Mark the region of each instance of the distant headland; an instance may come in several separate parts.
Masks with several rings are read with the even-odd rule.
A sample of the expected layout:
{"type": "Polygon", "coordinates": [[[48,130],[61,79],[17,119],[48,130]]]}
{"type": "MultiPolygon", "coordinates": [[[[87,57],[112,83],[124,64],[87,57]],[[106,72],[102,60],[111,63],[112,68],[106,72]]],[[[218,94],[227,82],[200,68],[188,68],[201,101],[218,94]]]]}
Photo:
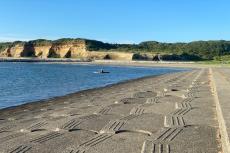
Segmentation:
{"type": "Polygon", "coordinates": [[[75,39],[69,38],[61,38],[63,39],[53,40],[38,39],[36,40],[26,41],[4,42],[0,43],[0,57],[10,57],[15,58],[28,57],[32,57],[41,59],[54,58],[72,58],[93,60],[95,59],[130,60],[150,60],[154,61],[161,60],[166,60],[173,61],[171,60],[190,61],[211,60],[215,59],[220,60],[225,58],[230,59],[230,41],[221,40],[213,41],[196,41],[188,43],[163,43],[155,41],[150,41],[142,42],[138,44],[119,44],[105,43],[100,41],[80,38],[75,39]]]}

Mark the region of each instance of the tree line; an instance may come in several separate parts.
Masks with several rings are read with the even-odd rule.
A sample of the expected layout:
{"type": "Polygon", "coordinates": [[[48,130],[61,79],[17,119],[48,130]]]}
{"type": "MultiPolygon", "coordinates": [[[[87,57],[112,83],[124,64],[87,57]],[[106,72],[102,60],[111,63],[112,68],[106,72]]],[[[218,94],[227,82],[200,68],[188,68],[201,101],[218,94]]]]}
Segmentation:
{"type": "Polygon", "coordinates": [[[171,55],[171,57],[176,57],[181,56],[190,58],[191,56],[191,60],[206,60],[217,59],[221,57],[222,56],[230,55],[230,41],[221,40],[215,41],[196,41],[188,43],[163,43],[155,41],[150,41],[142,42],[138,44],[118,44],[106,43],[99,41],[79,38],[75,39],[69,38],[65,38],[61,39],[55,40],[54,41],[42,39],[34,40],[26,42],[22,41],[0,43],[0,52],[9,47],[13,46],[17,44],[26,45],[32,45],[39,46],[57,44],[62,44],[75,43],[80,41],[84,41],[86,43],[86,47],[88,51],[115,51],[122,52],[145,53],[149,53],[167,55],[171,55]]]}

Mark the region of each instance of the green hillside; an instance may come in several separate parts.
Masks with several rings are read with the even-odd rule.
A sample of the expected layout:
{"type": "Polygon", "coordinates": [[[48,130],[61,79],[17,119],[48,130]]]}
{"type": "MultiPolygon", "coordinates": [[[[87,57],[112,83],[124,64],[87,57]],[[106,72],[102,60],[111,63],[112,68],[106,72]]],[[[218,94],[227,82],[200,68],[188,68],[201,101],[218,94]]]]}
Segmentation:
{"type": "Polygon", "coordinates": [[[56,40],[52,41],[50,40],[41,39],[25,42],[21,41],[2,43],[0,43],[0,52],[5,50],[7,48],[17,44],[29,46],[31,45],[40,46],[50,45],[57,44],[64,44],[73,43],[81,41],[86,41],[86,47],[88,51],[111,51],[126,52],[130,52],[142,54],[148,53],[161,54],[163,59],[174,60],[206,60],[219,59],[223,59],[222,56],[230,55],[230,41],[219,40],[217,41],[198,41],[187,43],[163,43],[154,41],[150,41],[142,42],[138,44],[113,44],[101,42],[101,41],[85,39],[77,38],[78,39],[66,38],[56,40]]]}

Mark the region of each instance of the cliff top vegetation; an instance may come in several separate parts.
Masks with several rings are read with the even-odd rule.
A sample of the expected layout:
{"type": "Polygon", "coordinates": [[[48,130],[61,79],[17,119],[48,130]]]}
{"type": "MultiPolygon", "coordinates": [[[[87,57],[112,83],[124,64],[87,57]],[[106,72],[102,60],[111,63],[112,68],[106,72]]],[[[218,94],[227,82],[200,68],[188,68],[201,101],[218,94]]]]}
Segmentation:
{"type": "Polygon", "coordinates": [[[56,45],[63,45],[71,43],[77,43],[82,42],[86,44],[86,47],[88,51],[115,51],[124,52],[145,53],[149,53],[170,54],[191,56],[198,57],[201,59],[206,60],[217,59],[222,56],[230,55],[230,41],[221,40],[211,41],[196,41],[188,43],[163,43],[155,41],[150,41],[142,42],[138,44],[114,44],[101,42],[101,41],[78,38],[77,39],[69,38],[63,38],[56,40],[52,41],[52,40],[41,39],[29,41],[28,42],[22,41],[8,42],[0,43],[0,52],[5,50],[7,48],[17,45],[31,45],[35,46],[56,45]]]}

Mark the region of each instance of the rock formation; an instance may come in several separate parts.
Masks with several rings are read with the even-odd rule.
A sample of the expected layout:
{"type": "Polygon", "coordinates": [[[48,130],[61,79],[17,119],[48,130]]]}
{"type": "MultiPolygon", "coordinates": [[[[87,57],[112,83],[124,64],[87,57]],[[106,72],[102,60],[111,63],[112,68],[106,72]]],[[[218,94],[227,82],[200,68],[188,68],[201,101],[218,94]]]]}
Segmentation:
{"type": "Polygon", "coordinates": [[[18,44],[16,44],[16,45],[9,48],[7,50],[8,55],[14,57],[23,57],[24,45],[18,44]]]}
{"type": "Polygon", "coordinates": [[[47,58],[49,54],[50,50],[52,46],[50,45],[48,46],[35,46],[33,47],[34,51],[36,57],[45,58],[47,58]]]}
{"type": "Polygon", "coordinates": [[[105,51],[103,52],[95,51],[91,51],[87,50],[87,45],[86,40],[82,40],[78,39],[79,40],[61,40],[54,42],[46,42],[46,40],[39,40],[27,42],[15,42],[5,48],[4,50],[0,51],[0,57],[16,57],[14,58],[27,57],[48,58],[73,58],[94,59],[103,59],[124,60],[132,60],[134,53],[114,52],[105,51]]]}

